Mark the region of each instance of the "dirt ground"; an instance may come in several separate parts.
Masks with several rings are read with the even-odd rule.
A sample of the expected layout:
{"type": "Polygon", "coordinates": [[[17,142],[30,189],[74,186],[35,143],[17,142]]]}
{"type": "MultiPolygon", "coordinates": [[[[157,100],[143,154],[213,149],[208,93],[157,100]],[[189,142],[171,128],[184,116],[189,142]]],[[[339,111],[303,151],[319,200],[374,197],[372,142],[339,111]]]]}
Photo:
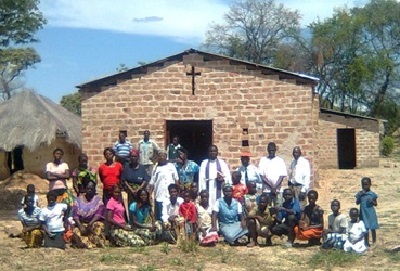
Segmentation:
{"type": "Polygon", "coordinates": [[[347,214],[349,209],[355,206],[355,193],[360,190],[360,179],[365,176],[372,177],[372,190],[379,194],[377,211],[380,228],[377,232],[377,246],[370,250],[366,256],[354,256],[331,251],[325,252],[316,247],[307,247],[303,246],[286,249],[279,245],[287,240],[278,238],[273,238],[274,246],[249,248],[245,247],[232,247],[222,244],[209,248],[194,246],[190,243],[185,243],[181,246],[161,244],[155,246],[140,248],[114,248],[83,250],[68,248],[64,251],[55,249],[24,249],[24,243],[18,238],[11,238],[7,236],[17,228],[21,228],[14,210],[0,210],[0,269],[5,270],[136,270],[142,271],[165,270],[251,270],[259,268],[273,270],[290,270],[301,267],[313,270],[400,270],[400,253],[390,253],[386,251],[400,245],[400,235],[398,231],[400,224],[400,211],[398,207],[400,203],[400,160],[396,158],[382,158],[379,168],[347,170],[320,170],[319,204],[325,209],[325,218],[330,212],[330,201],[335,198],[341,201],[342,212],[347,214]]]}

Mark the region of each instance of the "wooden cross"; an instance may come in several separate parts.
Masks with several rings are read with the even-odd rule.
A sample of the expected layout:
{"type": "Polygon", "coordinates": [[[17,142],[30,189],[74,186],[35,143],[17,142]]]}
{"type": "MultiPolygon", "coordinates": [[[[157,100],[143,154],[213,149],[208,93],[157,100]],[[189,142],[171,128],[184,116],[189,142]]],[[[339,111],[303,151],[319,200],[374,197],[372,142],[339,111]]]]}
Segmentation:
{"type": "Polygon", "coordinates": [[[193,66],[191,67],[191,71],[189,74],[187,71],[186,75],[188,76],[192,76],[192,95],[195,95],[195,78],[196,76],[200,76],[201,74],[201,72],[197,72],[196,74],[195,69],[195,67],[193,66]]]}

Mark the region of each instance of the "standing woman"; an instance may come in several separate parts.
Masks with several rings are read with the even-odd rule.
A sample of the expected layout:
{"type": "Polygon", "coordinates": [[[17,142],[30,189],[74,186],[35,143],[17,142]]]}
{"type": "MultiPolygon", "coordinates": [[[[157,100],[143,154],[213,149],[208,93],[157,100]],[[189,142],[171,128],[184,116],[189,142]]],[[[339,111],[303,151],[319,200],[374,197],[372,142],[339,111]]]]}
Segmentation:
{"type": "Polygon", "coordinates": [[[73,183],[73,187],[78,197],[80,194],[85,193],[87,184],[91,181],[97,182],[96,181],[96,172],[94,168],[89,166],[88,163],[88,156],[84,153],[83,153],[78,156],[78,166],[72,173],[73,183]]]}
{"type": "Polygon", "coordinates": [[[124,168],[121,175],[121,184],[123,188],[128,195],[128,205],[125,206],[130,206],[132,202],[137,201],[137,192],[141,189],[146,189],[146,185],[150,180],[150,176],[148,175],[144,166],[139,164],[139,150],[132,150],[129,155],[129,165],[124,168]]]}
{"type": "Polygon", "coordinates": [[[96,183],[90,180],[86,187],[86,191],[78,197],[73,208],[73,218],[75,222],[75,227],[73,231],[72,244],[79,248],[85,248],[104,247],[105,243],[105,226],[103,222],[104,218],[104,205],[100,196],[96,195],[96,183]]]}
{"type": "Polygon", "coordinates": [[[109,147],[106,147],[103,152],[106,162],[100,165],[99,170],[99,175],[100,179],[103,184],[103,202],[106,206],[108,201],[111,197],[112,191],[112,187],[117,184],[118,185],[120,181],[120,177],[122,170],[122,166],[119,162],[114,162],[114,158],[115,154],[113,149],[109,147]]]}
{"type": "Polygon", "coordinates": [[[217,219],[219,223],[219,229],[223,236],[225,241],[231,244],[238,242],[240,243],[247,242],[247,237],[245,236],[248,232],[246,225],[246,221],[242,215],[242,206],[237,200],[232,197],[233,191],[231,184],[226,184],[223,188],[223,195],[225,195],[217,200],[213,208],[212,219],[212,227],[210,231],[217,231],[217,219]]]}
{"type": "Polygon", "coordinates": [[[53,156],[54,160],[46,165],[46,178],[49,182],[49,191],[53,191],[53,194],[56,195],[56,203],[64,203],[67,205],[67,209],[66,216],[71,218],[72,214],[72,208],[74,204],[75,200],[73,193],[69,191],[67,185],[67,181],[70,177],[70,174],[68,164],[63,162],[62,159],[64,152],[61,148],[56,148],[53,152],[53,156]]]}

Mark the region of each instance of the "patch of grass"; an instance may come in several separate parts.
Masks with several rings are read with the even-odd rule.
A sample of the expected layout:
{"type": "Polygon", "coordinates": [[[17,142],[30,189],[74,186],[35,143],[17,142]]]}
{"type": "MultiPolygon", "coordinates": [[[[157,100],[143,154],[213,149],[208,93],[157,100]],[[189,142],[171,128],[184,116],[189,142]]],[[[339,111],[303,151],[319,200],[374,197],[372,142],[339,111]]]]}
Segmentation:
{"type": "Polygon", "coordinates": [[[155,265],[144,265],[146,266],[141,266],[136,270],[139,271],[154,271],[156,270],[154,266],[155,265]]]}
{"type": "Polygon", "coordinates": [[[308,260],[308,264],[309,264],[311,268],[323,267],[327,269],[328,270],[332,268],[337,266],[341,267],[345,267],[347,265],[356,261],[360,256],[352,253],[345,253],[344,251],[340,250],[323,250],[325,251],[320,251],[315,254],[308,260]]]}
{"type": "Polygon", "coordinates": [[[201,271],[205,268],[205,264],[203,263],[204,262],[200,263],[200,265],[196,267],[196,271],[201,271]]]}
{"type": "Polygon", "coordinates": [[[170,250],[169,245],[168,243],[163,243],[160,250],[162,250],[160,251],[168,255],[170,250]]]}
{"type": "Polygon", "coordinates": [[[136,247],[131,247],[130,250],[132,253],[137,254],[146,254],[145,251],[146,253],[146,248],[143,246],[140,246],[136,247]]]}
{"type": "Polygon", "coordinates": [[[198,245],[195,241],[189,240],[182,240],[178,246],[179,249],[184,253],[190,253],[195,254],[198,250],[198,245]]]}
{"type": "Polygon", "coordinates": [[[222,248],[219,248],[219,254],[221,258],[220,259],[221,263],[228,263],[231,259],[232,255],[235,255],[235,253],[233,253],[230,251],[229,250],[227,251],[222,248]]]}
{"type": "Polygon", "coordinates": [[[390,260],[390,261],[395,262],[400,262],[400,253],[396,252],[398,253],[391,253],[387,254],[387,255],[390,260]]]}
{"type": "Polygon", "coordinates": [[[106,263],[120,261],[122,260],[122,256],[120,255],[104,254],[100,256],[100,262],[106,263]]]}
{"type": "Polygon", "coordinates": [[[170,262],[171,265],[176,266],[184,266],[184,264],[181,259],[177,258],[171,258],[169,262],[170,262]]]}

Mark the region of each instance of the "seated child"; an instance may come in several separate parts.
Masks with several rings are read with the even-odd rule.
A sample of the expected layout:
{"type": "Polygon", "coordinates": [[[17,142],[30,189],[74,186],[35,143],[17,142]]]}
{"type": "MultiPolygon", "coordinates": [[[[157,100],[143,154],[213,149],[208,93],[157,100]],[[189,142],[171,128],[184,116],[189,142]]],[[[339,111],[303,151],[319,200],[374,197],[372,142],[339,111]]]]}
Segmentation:
{"type": "Polygon", "coordinates": [[[241,183],[241,172],[239,171],[234,171],[232,174],[232,186],[233,192],[232,197],[236,199],[239,203],[242,203],[243,202],[243,198],[248,192],[247,186],[246,185],[241,183]]]}
{"type": "Polygon", "coordinates": [[[274,213],[272,210],[270,197],[265,193],[264,193],[259,196],[259,201],[258,206],[255,210],[251,210],[247,218],[248,224],[248,228],[250,233],[250,237],[253,240],[246,246],[251,247],[258,245],[258,241],[257,240],[258,236],[265,237],[267,238],[267,244],[268,246],[272,245],[271,240],[271,234],[270,229],[274,221],[273,215],[274,213]]]}
{"type": "Polygon", "coordinates": [[[359,212],[357,208],[351,208],[349,212],[350,220],[350,221],[348,225],[348,236],[343,248],[346,252],[350,252],[352,251],[358,254],[362,254],[365,253],[366,249],[364,238],[367,232],[364,225],[363,221],[359,220],[359,212]]]}
{"type": "Polygon", "coordinates": [[[209,205],[209,194],[207,190],[202,190],[200,193],[200,204],[197,205],[197,217],[198,215],[197,222],[198,227],[197,229],[198,235],[198,239],[201,245],[210,246],[215,245],[219,240],[217,231],[210,231],[212,224],[212,209],[209,205]]]}
{"type": "Polygon", "coordinates": [[[42,224],[42,228],[44,232],[44,247],[52,247],[56,248],[65,249],[65,242],[63,236],[65,229],[64,225],[68,224],[66,220],[66,214],[68,207],[65,203],[56,203],[57,196],[56,192],[53,190],[49,192],[48,191],[47,196],[48,206],[42,209],[39,218],[42,224]]]}
{"type": "Polygon", "coordinates": [[[25,204],[25,208],[18,210],[18,217],[21,222],[23,226],[22,234],[22,238],[25,242],[28,248],[33,248],[38,247],[42,245],[43,238],[43,234],[41,230],[41,224],[39,218],[40,213],[41,209],[35,205],[35,200],[33,195],[27,194],[24,199],[25,204]]]}
{"type": "Polygon", "coordinates": [[[324,220],[323,219],[323,212],[322,208],[315,203],[318,199],[318,192],[314,190],[310,190],[307,195],[309,204],[306,206],[302,212],[302,214],[298,224],[294,229],[297,239],[304,241],[309,241],[309,245],[321,245],[320,241],[323,231],[324,226],[323,225],[324,220]]]}
{"type": "MultiPolygon", "coordinates": [[[[35,185],[33,184],[28,184],[26,188],[27,194],[25,195],[28,195],[33,196],[34,200],[34,205],[38,207],[40,207],[39,205],[40,203],[38,195],[35,194],[35,185]]],[[[23,208],[25,208],[27,206],[25,200],[26,197],[23,197],[21,201],[22,207],[23,208]]]]}
{"type": "Polygon", "coordinates": [[[191,191],[185,191],[184,194],[184,201],[179,207],[179,216],[185,219],[185,237],[187,237],[191,238],[193,233],[195,232],[195,224],[197,220],[197,213],[195,204],[191,201],[191,191]]]}
{"type": "Polygon", "coordinates": [[[173,183],[168,186],[168,190],[170,196],[168,200],[163,202],[162,218],[164,225],[165,231],[171,231],[176,233],[176,237],[181,236],[179,237],[184,238],[184,225],[185,219],[179,216],[179,208],[183,201],[182,197],[178,197],[178,192],[179,186],[173,183]]]}
{"type": "Polygon", "coordinates": [[[347,230],[348,223],[346,215],[340,213],[340,202],[335,199],[331,203],[331,209],[333,213],[328,216],[328,229],[324,230],[323,237],[323,241],[322,248],[326,249],[331,248],[336,248],[343,249],[344,242],[347,238],[346,234],[347,230]]]}

